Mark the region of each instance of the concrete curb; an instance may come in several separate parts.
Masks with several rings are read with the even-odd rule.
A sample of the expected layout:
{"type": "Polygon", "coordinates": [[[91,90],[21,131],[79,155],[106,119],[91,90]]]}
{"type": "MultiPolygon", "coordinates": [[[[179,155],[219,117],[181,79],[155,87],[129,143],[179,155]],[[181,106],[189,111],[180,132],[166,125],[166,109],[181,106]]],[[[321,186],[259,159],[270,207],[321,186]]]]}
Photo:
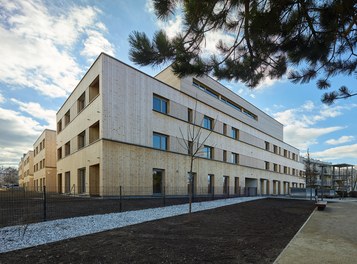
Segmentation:
{"type": "Polygon", "coordinates": [[[295,240],[298,235],[305,226],[309,221],[314,214],[316,213],[317,209],[316,207],[313,212],[312,212],[308,218],[300,228],[294,236],[289,242],[285,248],[283,250],[278,256],[273,263],[274,264],[278,264],[281,257],[290,246],[293,240],[295,240]]]}

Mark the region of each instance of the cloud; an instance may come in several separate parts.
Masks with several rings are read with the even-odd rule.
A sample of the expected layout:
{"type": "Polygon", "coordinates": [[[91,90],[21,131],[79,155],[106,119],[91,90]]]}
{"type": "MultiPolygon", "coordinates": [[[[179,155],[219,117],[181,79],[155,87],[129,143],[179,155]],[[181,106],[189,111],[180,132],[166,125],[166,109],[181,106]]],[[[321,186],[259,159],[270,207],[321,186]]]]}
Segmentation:
{"type": "Polygon", "coordinates": [[[310,153],[312,157],[322,160],[331,160],[348,159],[352,158],[357,159],[357,144],[352,144],[354,145],[348,145],[336,147],[324,150],[324,151],[310,153]]]}
{"type": "Polygon", "coordinates": [[[27,113],[33,117],[33,118],[43,120],[47,123],[46,128],[53,129],[57,128],[56,127],[56,111],[54,110],[44,109],[39,103],[31,102],[25,103],[20,101],[13,98],[10,100],[18,105],[19,105],[19,109],[23,112],[27,113]]]}
{"type": "Polygon", "coordinates": [[[317,124],[322,121],[339,116],[343,114],[342,110],[351,109],[355,107],[354,105],[339,106],[337,105],[328,107],[324,105],[317,106],[311,101],[306,101],[303,105],[297,108],[288,109],[278,112],[271,115],[284,125],[284,140],[288,143],[302,150],[306,150],[310,146],[318,143],[318,137],[346,128],[342,126],[319,127],[317,124]]]}
{"type": "Polygon", "coordinates": [[[22,154],[33,148],[33,144],[40,134],[41,134],[45,127],[41,125],[38,121],[30,117],[26,117],[19,112],[7,109],[1,108],[0,109],[0,165],[7,166],[17,166],[20,158],[22,154]]]}
{"type": "Polygon", "coordinates": [[[6,102],[5,101],[5,99],[1,93],[0,95],[0,103],[6,102]]]}
{"type": "Polygon", "coordinates": [[[98,19],[100,12],[97,8],[88,6],[78,6],[72,5],[65,8],[55,8],[55,14],[40,0],[23,1],[16,0],[14,1],[0,1],[0,34],[1,42],[0,55],[2,59],[0,75],[0,81],[11,86],[19,86],[25,88],[31,88],[48,97],[65,97],[72,91],[83,73],[81,66],[77,63],[72,54],[83,38],[84,51],[82,55],[88,60],[99,55],[100,50],[114,54],[114,47],[105,39],[104,35],[106,28],[98,19]]]}
{"type": "Polygon", "coordinates": [[[341,136],[340,138],[336,139],[331,139],[326,141],[327,144],[332,145],[337,145],[353,141],[356,138],[353,136],[341,136]]]}
{"type": "Polygon", "coordinates": [[[97,31],[93,30],[88,30],[87,34],[88,38],[84,41],[84,49],[82,50],[80,54],[88,58],[89,61],[91,61],[103,51],[109,54],[110,55],[114,56],[114,48],[112,44],[103,36],[103,34],[97,31]]]}

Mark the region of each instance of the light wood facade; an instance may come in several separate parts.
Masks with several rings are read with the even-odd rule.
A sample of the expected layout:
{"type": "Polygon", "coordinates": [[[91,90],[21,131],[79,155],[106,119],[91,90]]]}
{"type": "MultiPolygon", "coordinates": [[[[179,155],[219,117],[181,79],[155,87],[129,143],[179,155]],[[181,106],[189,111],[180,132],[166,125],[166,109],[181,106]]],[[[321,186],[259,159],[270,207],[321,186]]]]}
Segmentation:
{"type": "MultiPolygon", "coordinates": [[[[304,178],[299,176],[303,166],[299,159],[299,150],[283,142],[283,125],[234,93],[209,77],[185,78],[179,79],[167,68],[155,77],[149,76],[107,55],[102,53],[94,63],[57,113],[57,191],[61,193],[76,193],[88,195],[118,195],[121,187],[125,195],[155,195],[165,193],[169,195],[187,195],[187,175],[190,159],[184,146],[181,131],[185,131],[192,126],[189,115],[195,115],[196,127],[205,125],[208,118],[214,124],[213,131],[205,144],[210,151],[210,156],[197,158],[192,169],[195,173],[194,186],[196,194],[208,194],[209,184],[215,187],[215,194],[225,193],[227,186],[231,193],[236,191],[238,187],[250,187],[257,188],[258,194],[287,194],[289,187],[304,185],[304,178]]],[[[210,133],[210,129],[202,128],[202,139],[210,133]]]]}
{"type": "Polygon", "coordinates": [[[52,192],[57,192],[56,183],[56,165],[57,161],[56,156],[56,131],[47,129],[46,128],[43,132],[35,142],[33,146],[34,150],[34,187],[36,191],[42,191],[44,186],[46,186],[46,190],[52,192]]]}

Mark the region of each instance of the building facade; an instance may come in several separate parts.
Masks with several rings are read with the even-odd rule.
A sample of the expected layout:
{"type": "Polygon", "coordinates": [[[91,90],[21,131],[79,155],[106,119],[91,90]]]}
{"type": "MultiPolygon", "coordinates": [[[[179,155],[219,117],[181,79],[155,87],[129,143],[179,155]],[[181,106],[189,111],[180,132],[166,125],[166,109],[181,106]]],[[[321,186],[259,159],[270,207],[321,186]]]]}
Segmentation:
{"type": "Polygon", "coordinates": [[[23,188],[25,187],[24,180],[24,169],[23,171],[24,163],[24,158],[25,154],[24,153],[23,157],[21,157],[18,167],[18,174],[19,186],[23,188]]]}
{"type": "Polygon", "coordinates": [[[304,166],[299,160],[299,150],[283,142],[283,125],[210,77],[188,77],[180,79],[173,75],[169,67],[153,78],[107,55],[102,53],[94,63],[57,113],[57,184],[59,193],[76,193],[90,195],[117,195],[121,189],[127,195],[187,195],[188,172],[190,168],[190,146],[201,143],[207,138],[194,161],[193,168],[193,193],[205,195],[213,191],[217,194],[241,192],[241,188],[255,188],[258,194],[288,194],[290,187],[304,187],[305,179],[299,175],[304,166]],[[199,136],[191,143],[188,136],[195,129],[199,136]]]}
{"type": "MultiPolygon", "coordinates": [[[[21,161],[22,165],[23,176],[21,178],[23,179],[22,184],[22,186],[26,189],[31,191],[34,190],[34,172],[33,168],[34,156],[34,152],[32,151],[28,151],[23,157],[21,161]]],[[[19,184],[20,186],[20,181],[19,184]]]]}
{"type": "Polygon", "coordinates": [[[34,163],[33,167],[34,173],[34,187],[36,191],[42,191],[44,186],[46,186],[47,191],[53,192],[57,192],[56,181],[56,162],[57,164],[56,155],[56,131],[47,129],[46,128],[43,132],[35,142],[33,146],[34,148],[34,163]]]}

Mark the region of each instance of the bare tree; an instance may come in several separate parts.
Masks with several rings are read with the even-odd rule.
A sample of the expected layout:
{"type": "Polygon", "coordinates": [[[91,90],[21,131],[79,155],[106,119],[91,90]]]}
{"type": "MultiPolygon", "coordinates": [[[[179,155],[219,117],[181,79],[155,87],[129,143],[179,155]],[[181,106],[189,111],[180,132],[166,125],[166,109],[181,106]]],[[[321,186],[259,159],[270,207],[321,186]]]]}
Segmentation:
{"type": "Polygon", "coordinates": [[[188,174],[189,190],[189,213],[193,212],[192,211],[193,185],[194,178],[194,174],[193,170],[194,162],[197,158],[201,157],[204,152],[205,144],[212,133],[216,124],[217,117],[214,122],[212,120],[211,126],[207,135],[203,136],[203,132],[204,126],[203,128],[204,119],[201,120],[198,125],[197,118],[197,101],[196,99],[194,111],[192,111],[192,117],[188,124],[186,130],[185,134],[179,126],[179,128],[182,140],[178,140],[178,141],[182,148],[186,150],[188,155],[190,159],[190,166],[188,174]]]}
{"type": "Polygon", "coordinates": [[[312,189],[317,187],[316,186],[318,173],[315,163],[311,161],[309,151],[308,149],[307,154],[307,158],[305,161],[305,169],[306,183],[306,187],[309,188],[310,188],[310,199],[312,199],[312,189]]]}
{"type": "Polygon", "coordinates": [[[4,184],[17,184],[18,182],[18,172],[16,168],[10,167],[1,167],[0,169],[0,173],[2,180],[4,184]]]}

